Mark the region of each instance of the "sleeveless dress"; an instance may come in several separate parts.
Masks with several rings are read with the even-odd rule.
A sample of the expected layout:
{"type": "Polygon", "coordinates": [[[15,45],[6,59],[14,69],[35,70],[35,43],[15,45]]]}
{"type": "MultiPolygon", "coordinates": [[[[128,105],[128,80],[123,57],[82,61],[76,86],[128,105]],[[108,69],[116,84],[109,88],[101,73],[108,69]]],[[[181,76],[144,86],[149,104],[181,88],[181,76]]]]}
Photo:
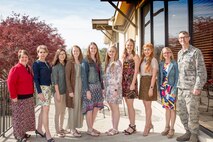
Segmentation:
{"type": "Polygon", "coordinates": [[[132,82],[134,74],[135,68],[135,64],[133,59],[128,60],[126,59],[123,63],[123,68],[122,83],[123,97],[127,97],[127,99],[131,99],[138,98],[138,87],[137,82],[136,80],[135,90],[130,90],[130,86],[132,82]]]}
{"type": "Polygon", "coordinates": [[[164,64],[163,71],[163,82],[160,87],[160,89],[161,87],[160,92],[162,107],[164,108],[173,109],[175,110],[176,95],[171,93],[172,88],[168,83],[168,69],[170,64],[164,64]]]}

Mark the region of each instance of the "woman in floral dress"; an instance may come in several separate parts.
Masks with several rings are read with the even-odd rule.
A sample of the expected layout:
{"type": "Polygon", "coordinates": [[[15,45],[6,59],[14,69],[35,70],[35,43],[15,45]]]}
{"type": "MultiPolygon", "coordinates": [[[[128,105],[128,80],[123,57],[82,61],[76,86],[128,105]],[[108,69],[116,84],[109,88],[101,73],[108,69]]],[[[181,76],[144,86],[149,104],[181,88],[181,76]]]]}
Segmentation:
{"type": "Polygon", "coordinates": [[[166,47],[162,49],[160,57],[161,63],[160,61],[159,67],[158,84],[160,92],[162,107],[166,109],[166,123],[165,130],[161,133],[163,136],[167,136],[168,138],[172,138],[174,134],[174,127],[176,116],[176,100],[177,90],[178,72],[178,68],[177,64],[174,60],[173,54],[170,48],[166,47]]]}
{"type": "Polygon", "coordinates": [[[106,100],[108,103],[110,107],[112,115],[112,124],[113,128],[112,128],[107,131],[107,135],[111,136],[119,133],[118,130],[118,125],[120,117],[119,104],[123,103],[122,102],[122,65],[120,60],[118,60],[118,55],[117,50],[115,46],[111,46],[108,50],[106,56],[106,58],[105,63],[106,61],[105,68],[105,82],[104,80],[105,86],[105,94],[106,100]]]}
{"type": "Polygon", "coordinates": [[[133,40],[134,39],[128,39],[126,42],[124,51],[123,56],[123,65],[122,84],[123,96],[125,99],[125,101],[127,105],[129,119],[130,123],[129,126],[124,132],[125,135],[129,135],[133,134],[136,130],[135,119],[135,112],[133,104],[135,98],[138,98],[138,93],[137,80],[137,76],[139,68],[139,57],[135,52],[134,47],[135,49],[135,44],[133,40]]]}

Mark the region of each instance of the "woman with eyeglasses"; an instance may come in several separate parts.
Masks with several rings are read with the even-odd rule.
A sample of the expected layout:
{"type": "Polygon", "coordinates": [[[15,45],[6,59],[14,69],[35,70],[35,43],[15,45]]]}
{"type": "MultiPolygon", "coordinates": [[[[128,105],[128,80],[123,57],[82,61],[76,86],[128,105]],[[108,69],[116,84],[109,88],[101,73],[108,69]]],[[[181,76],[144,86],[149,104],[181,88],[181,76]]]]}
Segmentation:
{"type": "Polygon", "coordinates": [[[176,118],[176,101],[177,91],[178,71],[178,67],[177,63],[174,59],[173,53],[172,52],[170,48],[166,47],[164,47],[161,52],[160,57],[159,70],[158,81],[158,85],[160,93],[161,100],[162,106],[166,111],[166,125],[164,131],[160,134],[169,138],[172,138],[174,135],[174,126],[176,118]]]}

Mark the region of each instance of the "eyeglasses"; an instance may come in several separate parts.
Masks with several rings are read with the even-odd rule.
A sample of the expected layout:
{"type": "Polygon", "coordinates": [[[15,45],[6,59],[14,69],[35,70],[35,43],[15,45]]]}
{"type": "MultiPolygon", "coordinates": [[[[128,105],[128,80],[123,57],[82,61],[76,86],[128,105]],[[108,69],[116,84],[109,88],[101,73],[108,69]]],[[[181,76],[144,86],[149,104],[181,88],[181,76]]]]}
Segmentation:
{"type": "Polygon", "coordinates": [[[189,37],[190,36],[186,36],[182,37],[179,37],[179,39],[185,39],[189,37]]]}
{"type": "Polygon", "coordinates": [[[165,52],[162,54],[170,54],[172,52],[165,52]]]}

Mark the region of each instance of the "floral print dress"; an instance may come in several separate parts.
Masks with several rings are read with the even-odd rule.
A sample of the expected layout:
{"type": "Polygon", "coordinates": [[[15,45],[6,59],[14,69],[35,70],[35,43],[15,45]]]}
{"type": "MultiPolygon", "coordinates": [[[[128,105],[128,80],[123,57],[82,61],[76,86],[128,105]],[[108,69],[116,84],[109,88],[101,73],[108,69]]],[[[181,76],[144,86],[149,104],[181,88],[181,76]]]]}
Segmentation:
{"type": "Polygon", "coordinates": [[[121,104],[122,102],[122,65],[120,61],[118,59],[117,61],[111,62],[108,65],[106,70],[105,79],[104,83],[105,83],[106,94],[105,97],[106,97],[105,99],[108,103],[121,104]],[[115,90],[117,90],[117,94],[115,97],[113,94],[115,90]]]}
{"type": "Polygon", "coordinates": [[[130,86],[132,82],[134,76],[135,68],[135,63],[133,59],[126,59],[123,63],[123,69],[122,84],[123,93],[123,97],[128,97],[126,98],[131,99],[138,98],[138,95],[137,80],[135,86],[135,90],[130,90],[130,86]]]}

